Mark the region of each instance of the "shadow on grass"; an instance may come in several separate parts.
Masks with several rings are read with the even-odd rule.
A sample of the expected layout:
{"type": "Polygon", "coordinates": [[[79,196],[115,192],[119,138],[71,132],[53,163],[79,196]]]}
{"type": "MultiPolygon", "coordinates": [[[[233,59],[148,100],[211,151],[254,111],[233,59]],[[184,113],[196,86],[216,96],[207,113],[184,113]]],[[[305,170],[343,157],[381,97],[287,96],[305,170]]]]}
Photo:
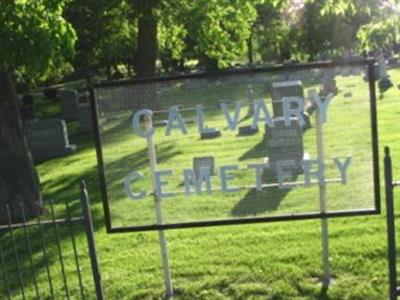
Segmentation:
{"type": "MultiPolygon", "coordinates": [[[[231,211],[232,215],[237,217],[252,216],[256,216],[263,213],[278,210],[279,206],[282,201],[290,191],[291,189],[282,188],[276,187],[269,187],[262,190],[263,191],[258,191],[254,188],[249,191],[234,207],[231,211]]],[[[271,172],[265,171],[262,176],[262,183],[275,183],[278,181],[273,177],[275,177],[271,172]]],[[[293,181],[296,181],[298,175],[294,175],[292,178],[293,181]]]]}
{"type": "Polygon", "coordinates": [[[256,158],[262,158],[267,157],[269,153],[266,144],[266,136],[264,133],[262,140],[256,145],[241,156],[239,157],[239,161],[256,158]]]}

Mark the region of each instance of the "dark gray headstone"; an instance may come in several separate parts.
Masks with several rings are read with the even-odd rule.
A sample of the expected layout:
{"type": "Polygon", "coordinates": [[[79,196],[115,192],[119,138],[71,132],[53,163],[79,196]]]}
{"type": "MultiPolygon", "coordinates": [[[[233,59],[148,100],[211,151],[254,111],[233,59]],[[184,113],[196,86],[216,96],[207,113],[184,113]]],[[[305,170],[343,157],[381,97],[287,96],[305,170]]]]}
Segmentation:
{"type": "Polygon", "coordinates": [[[34,107],[33,105],[23,105],[19,107],[20,113],[22,120],[30,120],[35,118],[35,114],[34,107]]]}
{"type": "Polygon", "coordinates": [[[154,121],[153,125],[156,127],[163,127],[167,126],[168,122],[168,120],[157,120],[159,121],[154,121]]]}
{"type": "Polygon", "coordinates": [[[323,84],[323,91],[322,91],[324,95],[332,94],[336,95],[338,90],[336,83],[334,71],[333,69],[327,69],[324,71],[323,84]]]}
{"type": "Polygon", "coordinates": [[[309,116],[313,114],[317,107],[315,103],[312,99],[317,96],[317,91],[314,89],[310,89],[309,91],[308,89],[307,97],[305,105],[305,111],[309,116]]]}
{"type": "Polygon", "coordinates": [[[304,99],[304,92],[301,80],[300,82],[299,80],[296,81],[290,81],[274,82],[272,85],[272,101],[273,111],[274,117],[283,117],[283,97],[294,97],[296,96],[304,99]]]}
{"type": "Polygon", "coordinates": [[[346,67],[342,69],[341,74],[343,77],[347,77],[351,75],[351,69],[348,67],[346,67]]]}
{"type": "Polygon", "coordinates": [[[248,126],[243,126],[239,127],[238,135],[241,136],[250,136],[255,134],[259,132],[259,130],[258,126],[255,128],[254,128],[250,125],[248,126]]]}
{"type": "Polygon", "coordinates": [[[65,121],[58,119],[49,119],[47,120],[33,120],[24,123],[24,128],[28,144],[35,162],[42,161],[53,158],[65,156],[75,151],[77,146],[73,145],[70,145],[65,121]]]}
{"type": "MultiPolygon", "coordinates": [[[[285,127],[283,118],[279,118],[274,120],[275,127],[268,127],[266,124],[266,147],[267,147],[270,169],[273,175],[276,175],[276,170],[277,162],[280,161],[290,160],[294,161],[295,165],[292,169],[292,174],[298,174],[302,172],[302,165],[304,153],[303,140],[303,131],[296,118],[291,118],[291,124],[285,127]]],[[[286,166],[285,169],[289,169],[286,166]]]]}
{"type": "MultiPolygon", "coordinates": [[[[248,105],[249,103],[248,110],[246,115],[247,117],[251,117],[254,115],[254,111],[255,107],[254,108],[255,93],[251,84],[250,83],[247,87],[246,93],[247,99],[248,105]]],[[[240,134],[240,131],[239,132],[240,134]]]]}
{"type": "Polygon", "coordinates": [[[17,102],[18,106],[22,106],[23,102],[23,96],[22,95],[18,95],[17,98],[17,102]]]}
{"type": "Polygon", "coordinates": [[[28,120],[33,119],[35,118],[34,103],[34,99],[32,95],[28,94],[27,94],[22,97],[21,102],[22,102],[20,108],[19,108],[22,120],[28,120]]]}
{"type": "Polygon", "coordinates": [[[201,133],[201,139],[212,139],[217,138],[221,136],[221,131],[217,130],[212,132],[201,133]]]}
{"type": "Polygon", "coordinates": [[[79,104],[78,107],[78,113],[79,127],[79,131],[83,133],[90,133],[92,130],[91,114],[90,105],[88,104],[79,104]]]}
{"type": "Polygon", "coordinates": [[[22,105],[33,105],[34,103],[34,99],[32,95],[27,94],[23,96],[22,99],[22,105]]]}
{"type": "Polygon", "coordinates": [[[78,95],[79,104],[80,103],[89,103],[90,94],[88,90],[87,92],[86,90],[82,92],[78,95]]]}
{"type": "Polygon", "coordinates": [[[194,157],[193,160],[193,170],[196,177],[197,178],[199,178],[200,170],[202,168],[208,168],[210,171],[210,176],[215,175],[215,168],[214,157],[210,156],[206,157],[194,157]]]}
{"type": "Polygon", "coordinates": [[[62,113],[62,117],[67,121],[73,121],[78,119],[78,94],[76,90],[61,90],[57,93],[59,94],[62,113]]]}
{"type": "Polygon", "coordinates": [[[388,61],[387,63],[389,67],[398,67],[399,63],[398,65],[398,59],[395,57],[391,57],[387,59],[389,60],[388,61]]]}
{"type": "MultiPolygon", "coordinates": [[[[376,63],[375,63],[373,68],[374,78],[375,80],[379,80],[380,74],[379,65],[376,63]]],[[[364,81],[369,81],[369,73],[368,69],[369,68],[365,69],[365,72],[364,81]]]]}

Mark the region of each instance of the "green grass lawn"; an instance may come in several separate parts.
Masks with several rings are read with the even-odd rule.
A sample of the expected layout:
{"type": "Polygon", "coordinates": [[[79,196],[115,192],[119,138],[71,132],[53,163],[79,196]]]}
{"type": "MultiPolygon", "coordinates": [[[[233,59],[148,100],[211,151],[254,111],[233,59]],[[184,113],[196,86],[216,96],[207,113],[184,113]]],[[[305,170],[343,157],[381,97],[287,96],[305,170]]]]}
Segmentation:
{"type": "MultiPolygon", "coordinates": [[[[327,299],[388,299],[388,287],[385,213],[376,216],[329,219],[330,243],[330,257],[333,281],[325,296],[320,284],[322,269],[320,220],[166,231],[174,288],[178,299],[327,299]]],[[[95,151],[91,137],[74,135],[70,139],[78,145],[78,151],[71,156],[42,163],[38,167],[43,191],[46,199],[55,199],[58,211],[62,211],[64,201],[69,198],[73,203],[74,213],[78,214],[79,180],[86,179],[91,197],[99,258],[107,299],[160,299],[164,292],[162,268],[160,259],[157,232],[148,232],[107,235],[105,231],[95,151]]],[[[368,89],[360,77],[336,77],[340,90],[329,111],[330,117],[325,129],[327,160],[352,154],[353,160],[349,175],[349,184],[344,186],[334,183],[328,186],[328,206],[330,210],[372,207],[371,161],[369,132],[368,89]],[[350,99],[342,95],[349,89],[353,95],[350,99]]],[[[238,194],[223,194],[216,192],[210,195],[193,196],[188,199],[182,195],[163,201],[165,221],[169,222],[273,215],[291,212],[318,212],[318,188],[298,188],[280,196],[279,202],[272,205],[259,203],[263,199],[275,200],[279,195],[269,196],[270,190],[255,196],[251,189],[242,189],[238,194]]],[[[241,167],[253,162],[259,162],[265,154],[262,150],[263,130],[256,136],[239,138],[227,130],[218,113],[206,114],[207,124],[222,129],[222,138],[212,141],[200,141],[194,125],[188,125],[188,135],[183,138],[178,133],[165,138],[162,127],[156,130],[157,151],[160,158],[160,169],[175,169],[167,187],[170,191],[182,189],[181,169],[192,166],[192,156],[215,155],[217,165],[237,164],[241,167]]],[[[126,118],[121,116],[103,124],[114,136],[108,135],[104,143],[108,175],[112,180],[111,195],[113,226],[138,225],[155,222],[151,196],[144,200],[133,203],[127,199],[122,189],[122,178],[132,170],[141,170],[148,178],[135,188],[150,189],[148,162],[144,157],[146,144],[132,133],[126,118]]],[[[391,145],[395,178],[400,178],[400,146],[398,142],[400,106],[397,102],[400,92],[395,86],[378,103],[378,111],[381,161],[384,145],[391,145]]],[[[305,149],[313,158],[316,154],[315,127],[304,133],[305,149]]],[[[233,185],[254,183],[252,172],[241,171],[235,174],[237,178],[232,181],[233,185]]],[[[215,101],[225,94],[240,98],[241,93],[233,88],[221,91],[222,95],[212,93],[208,101],[215,101]]],[[[83,272],[89,275],[89,265],[85,253],[81,250],[83,272]]],[[[391,70],[391,79],[397,85],[400,81],[400,70],[391,70]]],[[[78,245],[85,250],[84,231],[79,231],[78,245]]],[[[327,170],[327,178],[338,177],[331,165],[327,170]]],[[[66,271],[73,278],[74,266],[70,259],[66,271]]],[[[92,291],[90,275],[84,277],[88,292],[92,291]]],[[[42,271],[40,252],[34,257],[42,271]]],[[[78,296],[78,286],[71,283],[73,294],[78,296]]],[[[56,250],[50,253],[56,269],[56,250]]],[[[61,300],[63,292],[59,287],[56,293],[61,300]]],[[[71,258],[72,250],[67,248],[67,257],[71,258]]],[[[40,281],[43,286],[46,282],[44,275],[40,281]]],[[[219,185],[218,179],[213,178],[213,184],[219,185]]],[[[394,196],[399,199],[400,193],[396,191],[394,196]]],[[[256,95],[263,91],[256,87],[256,95]]],[[[251,120],[245,120],[243,124],[248,125],[251,120]]],[[[55,283],[62,287],[61,279],[55,283]]],[[[312,88],[311,82],[306,88],[312,88]]],[[[300,174],[297,180],[303,180],[300,174]]]]}

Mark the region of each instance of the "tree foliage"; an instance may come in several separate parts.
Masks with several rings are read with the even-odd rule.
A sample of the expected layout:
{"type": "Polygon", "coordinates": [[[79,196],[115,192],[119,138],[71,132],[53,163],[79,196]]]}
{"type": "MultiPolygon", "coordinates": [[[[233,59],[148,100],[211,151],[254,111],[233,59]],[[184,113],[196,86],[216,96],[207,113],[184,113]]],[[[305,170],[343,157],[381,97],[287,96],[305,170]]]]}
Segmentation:
{"type": "Polygon", "coordinates": [[[76,39],[75,33],[71,25],[62,16],[64,4],[64,0],[6,0],[0,2],[0,70],[7,71],[23,70],[31,74],[44,73],[62,63],[67,59],[73,58],[74,43],[76,39]]]}
{"type": "Polygon", "coordinates": [[[357,36],[361,43],[363,49],[370,50],[370,49],[383,47],[384,48],[390,47],[394,44],[399,42],[400,36],[400,1],[390,0],[380,1],[380,6],[375,8],[377,13],[373,14],[371,9],[371,21],[361,26],[357,36]]]}
{"type": "Polygon", "coordinates": [[[227,67],[238,57],[244,54],[246,50],[246,41],[251,33],[251,26],[257,16],[255,8],[249,1],[241,0],[232,1],[226,0],[198,0],[195,4],[190,14],[191,16],[188,26],[190,34],[194,37],[195,41],[194,52],[198,55],[214,60],[219,67],[227,67]]]}

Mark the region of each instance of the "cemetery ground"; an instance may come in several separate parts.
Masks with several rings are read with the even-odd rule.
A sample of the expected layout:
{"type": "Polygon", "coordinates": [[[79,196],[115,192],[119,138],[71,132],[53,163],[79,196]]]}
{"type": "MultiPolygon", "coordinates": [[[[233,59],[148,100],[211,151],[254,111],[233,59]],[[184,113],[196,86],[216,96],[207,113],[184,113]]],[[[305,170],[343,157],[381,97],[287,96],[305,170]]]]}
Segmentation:
{"type": "MultiPolygon", "coordinates": [[[[333,281],[327,292],[321,289],[320,280],[322,274],[320,228],[320,220],[174,230],[166,231],[173,284],[178,299],[326,299],[388,299],[385,208],[383,204],[381,215],[362,217],[349,217],[329,220],[331,269],[333,281]]],[[[69,125],[71,143],[78,145],[77,152],[67,157],[51,160],[37,165],[45,199],[54,199],[58,213],[62,211],[66,198],[71,201],[74,214],[79,214],[79,183],[81,179],[86,180],[91,198],[98,252],[106,296],[110,299],[160,299],[164,293],[163,276],[160,258],[157,232],[126,233],[108,235],[105,231],[95,151],[91,136],[74,134],[78,127],[73,123],[69,125]]],[[[400,179],[400,146],[398,142],[400,107],[398,103],[400,92],[396,87],[387,91],[382,99],[377,101],[378,115],[380,161],[383,159],[383,145],[390,145],[392,153],[395,179],[400,179]]],[[[120,169],[130,161],[138,167],[144,165],[145,144],[133,145],[126,139],[121,138],[110,142],[110,151],[118,151],[130,148],[128,160],[116,163],[116,169],[120,169]]],[[[171,203],[171,216],[174,220],[185,221],[188,212],[192,218],[201,218],[205,212],[212,217],[213,211],[204,212],[200,195],[185,200],[192,201],[192,210],[182,209],[173,210],[173,200],[165,199],[171,203]]],[[[158,149],[162,166],[168,169],[168,157],[179,153],[182,167],[190,167],[193,153],[182,154],[178,146],[166,143],[158,149]]],[[[116,202],[113,212],[114,218],[132,222],[142,221],[146,216],[136,211],[130,210],[116,202]]],[[[222,161],[224,155],[242,157],[251,149],[218,144],[222,161]]],[[[345,120],[350,128],[362,128],[357,107],[347,100],[352,109],[348,111],[351,117],[345,120]]],[[[338,77],[338,86],[357,85],[351,90],[362,93],[364,86],[351,77],[338,77]]],[[[216,193],[208,196],[215,205],[210,207],[218,216],[218,210],[227,212],[224,203],[218,202],[220,194],[216,193]]],[[[63,298],[62,281],[61,277],[55,282],[57,299],[63,298]]],[[[33,258],[36,266],[43,271],[44,265],[40,253],[35,253],[33,258]]],[[[395,86],[400,82],[400,69],[389,71],[395,86]]],[[[200,147],[201,141],[186,139],[184,147],[200,147]]],[[[82,230],[77,241],[81,249],[85,249],[86,241],[82,230]]],[[[67,275],[76,272],[71,258],[66,265],[67,275]]],[[[255,147],[260,142],[262,133],[250,138],[255,147]]],[[[254,213],[232,208],[228,212],[247,215],[254,213]]],[[[89,261],[85,260],[80,267],[88,274],[90,269],[89,261]]],[[[72,295],[79,293],[77,285],[72,282],[69,285],[72,295]]],[[[285,213],[285,194],[275,208],[280,207],[285,213]]],[[[45,274],[39,278],[40,285],[47,286],[45,274]]],[[[298,193],[304,204],[303,209],[308,209],[305,196],[298,193]]],[[[27,282],[27,292],[33,294],[32,282],[27,282]]],[[[56,262],[56,249],[50,253],[52,261],[56,262]]],[[[84,276],[87,286],[91,285],[91,276],[84,276]]],[[[181,179],[173,178],[173,185],[179,186],[181,179]]],[[[366,170],[356,169],[361,179],[366,170]]],[[[305,135],[305,139],[311,139],[312,128],[305,135]]],[[[399,200],[400,192],[395,189],[395,199],[399,200]]],[[[72,256],[72,250],[67,248],[66,256],[72,256]]],[[[400,211],[400,207],[396,204],[396,216],[400,211]]],[[[224,127],[221,121],[222,134],[226,134],[224,127]]],[[[336,147],[334,142],[327,147],[336,147]]],[[[81,256],[86,256],[86,252],[81,251],[81,256]]],[[[343,139],[339,132],[337,139],[343,139]]],[[[383,175],[380,182],[383,189],[383,175]]],[[[207,150],[199,148],[199,153],[207,150]]],[[[346,91],[340,90],[339,96],[346,91]]]]}

